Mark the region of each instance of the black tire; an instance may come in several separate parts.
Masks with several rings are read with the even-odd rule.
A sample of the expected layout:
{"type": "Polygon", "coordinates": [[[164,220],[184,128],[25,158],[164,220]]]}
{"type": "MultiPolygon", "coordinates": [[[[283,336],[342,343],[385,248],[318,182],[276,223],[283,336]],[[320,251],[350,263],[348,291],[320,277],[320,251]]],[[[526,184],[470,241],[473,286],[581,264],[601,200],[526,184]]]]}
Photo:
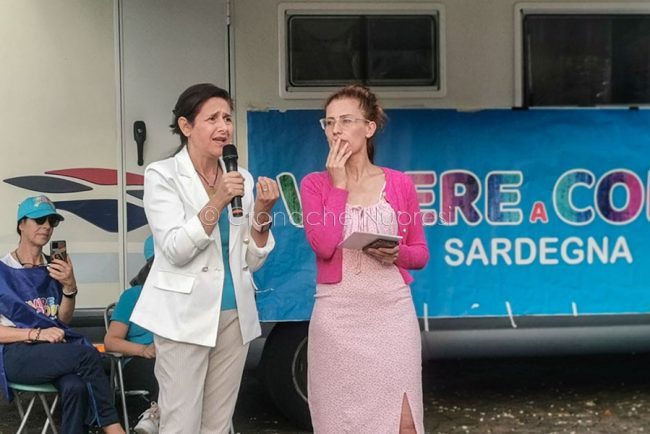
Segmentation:
{"type": "Polygon", "coordinates": [[[312,430],[310,414],[307,399],[307,348],[308,322],[277,323],[265,343],[261,360],[262,377],[271,398],[276,406],[296,427],[307,430],[312,430]]]}

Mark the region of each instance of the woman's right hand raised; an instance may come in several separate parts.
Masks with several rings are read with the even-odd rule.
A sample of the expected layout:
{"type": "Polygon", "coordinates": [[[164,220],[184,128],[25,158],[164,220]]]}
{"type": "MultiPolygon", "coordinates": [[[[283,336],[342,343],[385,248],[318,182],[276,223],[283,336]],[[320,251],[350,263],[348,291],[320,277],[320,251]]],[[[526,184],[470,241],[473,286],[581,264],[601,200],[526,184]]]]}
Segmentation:
{"type": "Polygon", "coordinates": [[[351,151],[349,143],[341,144],[341,139],[338,137],[330,148],[326,163],[326,168],[329,174],[333,186],[342,189],[347,189],[347,176],[345,168],[345,164],[351,155],[351,151]]]}
{"type": "Polygon", "coordinates": [[[39,336],[37,341],[39,342],[60,343],[65,341],[65,333],[63,329],[56,327],[47,328],[41,329],[39,336]]]}
{"type": "Polygon", "coordinates": [[[244,178],[240,173],[236,171],[223,173],[220,180],[217,185],[216,191],[211,200],[220,210],[223,210],[231,201],[235,196],[243,196],[244,192],[244,178]]]}

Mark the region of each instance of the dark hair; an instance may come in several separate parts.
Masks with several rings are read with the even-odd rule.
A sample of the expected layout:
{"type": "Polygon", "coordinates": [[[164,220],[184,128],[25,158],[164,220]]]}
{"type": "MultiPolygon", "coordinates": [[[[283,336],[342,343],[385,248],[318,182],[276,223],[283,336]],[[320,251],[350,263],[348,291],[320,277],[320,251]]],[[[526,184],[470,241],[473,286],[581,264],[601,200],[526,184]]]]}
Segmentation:
{"type": "Polygon", "coordinates": [[[206,101],[214,97],[223,99],[228,102],[229,106],[233,111],[233,101],[227,90],[218,87],[210,83],[203,83],[190,86],[184,91],[180,95],[172,112],[174,116],[170,127],[173,134],[178,134],[180,137],[181,144],[175,153],[179,153],[187,143],[187,138],[180,129],[178,125],[178,121],[180,117],[186,118],[189,123],[192,124],[201,108],[206,101]]]}
{"type": "MultiPolygon", "coordinates": [[[[382,108],[379,104],[376,96],[368,87],[358,84],[351,84],[340,89],[330,96],[325,103],[324,108],[326,110],[330,103],[335,100],[348,98],[357,100],[363,113],[365,118],[374,122],[377,126],[377,130],[381,130],[384,126],[387,120],[387,116],[382,108]]],[[[367,144],[367,152],[370,161],[374,163],[374,136],[368,139],[367,144]]]]}
{"type": "Polygon", "coordinates": [[[22,233],[19,227],[21,223],[22,222],[26,220],[26,217],[24,217],[17,221],[17,223],[16,230],[19,236],[22,236],[22,233]]]}
{"type": "Polygon", "coordinates": [[[140,285],[144,285],[145,282],[150,272],[154,260],[153,256],[146,261],[145,265],[141,268],[137,274],[129,283],[132,286],[140,285]]]}

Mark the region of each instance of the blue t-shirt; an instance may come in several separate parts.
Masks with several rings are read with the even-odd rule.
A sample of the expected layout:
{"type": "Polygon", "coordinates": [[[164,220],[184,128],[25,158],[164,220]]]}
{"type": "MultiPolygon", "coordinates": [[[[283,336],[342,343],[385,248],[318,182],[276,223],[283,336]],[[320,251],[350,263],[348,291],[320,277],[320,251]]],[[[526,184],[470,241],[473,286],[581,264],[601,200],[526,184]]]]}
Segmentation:
{"type": "Polygon", "coordinates": [[[235,309],[237,308],[234,289],[231,272],[229,264],[229,238],[230,224],[227,211],[225,209],[219,220],[219,228],[221,239],[221,243],[224,268],[224,278],[221,308],[222,311],[235,309]]]}
{"type": "Polygon", "coordinates": [[[111,317],[111,321],[118,321],[128,325],[128,330],[126,340],[136,343],[145,345],[149,345],[153,343],[153,334],[147,330],[129,320],[142,289],[141,284],[127,289],[122,294],[115,308],[111,317]]]}

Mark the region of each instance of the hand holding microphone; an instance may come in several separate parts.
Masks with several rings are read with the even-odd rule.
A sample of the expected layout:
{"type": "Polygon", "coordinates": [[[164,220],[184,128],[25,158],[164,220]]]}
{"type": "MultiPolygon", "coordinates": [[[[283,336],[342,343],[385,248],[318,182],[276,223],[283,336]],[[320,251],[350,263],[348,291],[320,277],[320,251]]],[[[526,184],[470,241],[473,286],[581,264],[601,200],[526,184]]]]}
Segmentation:
{"type": "MultiPolygon", "coordinates": [[[[230,200],[233,216],[238,217],[243,216],[242,199],[244,192],[244,178],[238,171],[238,159],[236,146],[229,144],[223,147],[222,158],[224,162],[226,170],[220,183],[215,197],[220,196],[222,208],[224,208],[230,200]]],[[[254,216],[260,220],[265,221],[270,218],[270,213],[279,196],[279,190],[275,181],[269,178],[264,177],[260,177],[256,185],[257,194],[254,209],[254,216]]]]}
{"type": "MultiPolygon", "coordinates": [[[[244,178],[240,173],[235,171],[236,172],[228,172],[223,174],[220,181],[217,186],[217,190],[212,200],[213,200],[212,204],[218,207],[219,211],[225,209],[229,203],[233,204],[237,199],[241,204],[241,199],[244,193],[244,178]]],[[[235,211],[235,206],[233,206],[233,215],[238,217],[242,215],[241,210],[239,215],[235,211]]]]}
{"type": "MultiPolygon", "coordinates": [[[[219,209],[219,212],[227,207],[228,203],[231,203],[233,216],[237,217],[243,215],[242,202],[242,197],[244,193],[244,178],[237,170],[237,151],[234,145],[230,144],[224,146],[222,157],[226,167],[226,171],[222,176],[216,187],[216,191],[214,195],[211,199],[211,204],[219,209]]],[[[215,216],[210,217],[211,224],[216,224],[217,214],[215,220],[215,216]]]]}
{"type": "MultiPolygon", "coordinates": [[[[242,176],[238,172],[238,158],[236,146],[232,144],[228,144],[223,147],[222,158],[225,164],[227,174],[224,174],[224,184],[228,178],[229,179],[235,180],[232,175],[236,173],[241,181],[241,190],[237,189],[233,191],[231,189],[229,193],[233,194],[231,201],[232,215],[235,217],[243,217],[242,198],[244,191],[244,181],[242,176]]],[[[239,188],[239,185],[235,186],[239,188]]]]}

